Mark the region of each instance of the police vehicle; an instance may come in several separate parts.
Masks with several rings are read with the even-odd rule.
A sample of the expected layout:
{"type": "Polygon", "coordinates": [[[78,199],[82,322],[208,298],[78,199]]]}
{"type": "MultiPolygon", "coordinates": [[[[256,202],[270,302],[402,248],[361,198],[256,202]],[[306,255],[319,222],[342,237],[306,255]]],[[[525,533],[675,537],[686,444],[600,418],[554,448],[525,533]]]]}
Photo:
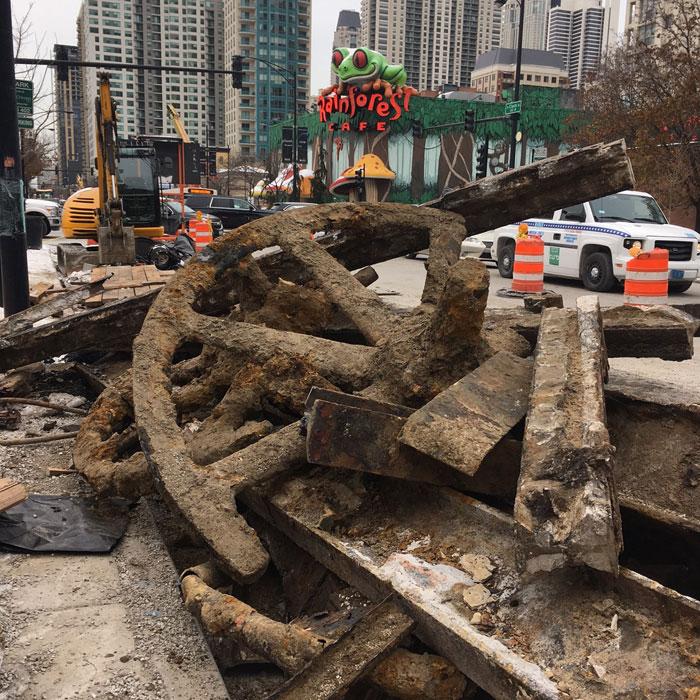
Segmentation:
{"type": "MultiPolygon", "coordinates": [[[[553,215],[528,219],[529,235],[542,237],[545,246],[544,259],[544,274],[551,276],[580,279],[587,289],[597,292],[609,291],[625,278],[626,265],[630,258],[629,250],[638,242],[643,251],[664,247],[669,253],[669,292],[683,292],[689,289],[698,276],[700,269],[699,245],[700,237],[695,231],[670,224],[652,196],[644,192],[623,191],[618,193],[556,211],[553,215]]],[[[495,230],[491,250],[491,257],[497,264],[501,277],[512,278],[515,244],[519,222],[495,230]]]]}

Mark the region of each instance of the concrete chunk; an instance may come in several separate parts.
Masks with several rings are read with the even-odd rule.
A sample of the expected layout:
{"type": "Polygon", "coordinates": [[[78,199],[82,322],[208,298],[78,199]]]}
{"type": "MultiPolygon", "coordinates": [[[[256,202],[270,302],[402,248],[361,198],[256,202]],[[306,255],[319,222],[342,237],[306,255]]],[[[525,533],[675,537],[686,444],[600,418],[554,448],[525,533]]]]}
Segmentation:
{"type": "Polygon", "coordinates": [[[588,296],[577,299],[577,309],[547,309],[543,311],[535,357],[533,382],[523,444],[523,453],[514,513],[521,546],[522,566],[527,572],[549,571],[565,565],[585,565],[604,571],[617,573],[622,540],[619,512],[613,479],[613,452],[606,425],[603,384],[607,371],[607,360],[602,333],[602,322],[597,296],[588,296]]]}

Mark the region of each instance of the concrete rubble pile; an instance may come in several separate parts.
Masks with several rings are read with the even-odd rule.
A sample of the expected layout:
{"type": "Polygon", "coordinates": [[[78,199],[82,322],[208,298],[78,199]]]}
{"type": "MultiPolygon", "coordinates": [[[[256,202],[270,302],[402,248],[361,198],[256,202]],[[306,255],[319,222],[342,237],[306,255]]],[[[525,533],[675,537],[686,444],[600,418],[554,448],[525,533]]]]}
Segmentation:
{"type": "Polygon", "coordinates": [[[73,449],[75,466],[97,492],[134,498],[157,492],[184,528],[202,560],[181,568],[182,598],[227,664],[264,662],[278,668],[285,678],[245,697],[304,698],[455,698],[470,697],[521,698],[700,698],[700,605],[667,571],[641,555],[648,532],[682,558],[700,554],[700,404],[626,377],[608,377],[608,357],[654,357],[676,361],[692,357],[695,319],[669,307],[600,309],[597,296],[582,296],[574,309],[540,308],[540,312],[487,310],[488,275],[479,261],[458,259],[463,237],[548,210],[600,196],[634,185],[623,142],[577,150],[452,192],[430,206],[347,204],[312,207],[258,220],[217,239],[158,293],[35,327],[41,313],[9,319],[1,330],[2,371],[61,352],[133,346],[133,366],[104,390],[82,422],[73,449]],[[377,276],[368,266],[427,247],[430,252],[421,304],[409,313],[397,314],[367,287],[377,276]],[[334,232],[316,242],[310,232],[334,232]]]}

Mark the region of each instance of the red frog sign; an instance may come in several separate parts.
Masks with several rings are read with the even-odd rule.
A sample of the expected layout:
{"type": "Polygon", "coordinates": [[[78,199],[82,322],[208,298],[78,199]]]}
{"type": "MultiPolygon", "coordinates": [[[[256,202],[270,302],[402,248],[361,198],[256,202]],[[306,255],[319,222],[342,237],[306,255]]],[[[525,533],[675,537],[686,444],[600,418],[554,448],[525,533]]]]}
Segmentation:
{"type": "MultiPolygon", "coordinates": [[[[338,111],[353,117],[358,109],[367,109],[383,119],[377,122],[375,128],[379,131],[385,131],[387,122],[396,120],[409,110],[410,97],[418,92],[405,84],[408,77],[402,65],[389,65],[383,55],[364,47],[354,49],[344,48],[335,48],[332,57],[332,69],[339,79],[339,83],[321,91],[317,102],[321,122],[326,122],[330,130],[350,131],[351,127],[349,122],[338,124],[328,121],[328,117],[338,111]]],[[[357,126],[359,131],[368,130],[368,122],[360,121],[357,126]]]]}

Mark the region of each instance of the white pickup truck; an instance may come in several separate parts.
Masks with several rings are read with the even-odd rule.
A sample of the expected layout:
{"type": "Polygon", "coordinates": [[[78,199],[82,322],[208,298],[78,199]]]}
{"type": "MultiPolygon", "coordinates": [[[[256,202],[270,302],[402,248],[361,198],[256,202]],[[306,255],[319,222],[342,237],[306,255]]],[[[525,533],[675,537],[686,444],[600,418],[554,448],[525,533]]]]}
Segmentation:
{"type": "MultiPolygon", "coordinates": [[[[598,292],[608,291],[625,278],[626,264],[630,260],[629,249],[638,241],[645,252],[656,247],[669,250],[669,291],[682,292],[690,288],[700,271],[699,234],[692,230],[669,224],[656,201],[646,192],[624,191],[557,211],[553,215],[528,219],[529,234],[542,237],[545,246],[544,263],[544,275],[580,279],[587,289],[598,292]]],[[[517,223],[494,230],[490,256],[497,262],[501,277],[512,277],[515,242],[518,227],[517,223]]]]}
{"type": "Polygon", "coordinates": [[[43,237],[47,237],[52,230],[59,230],[61,223],[61,206],[57,201],[43,199],[27,198],[24,202],[26,217],[36,217],[41,220],[43,237]]]}

